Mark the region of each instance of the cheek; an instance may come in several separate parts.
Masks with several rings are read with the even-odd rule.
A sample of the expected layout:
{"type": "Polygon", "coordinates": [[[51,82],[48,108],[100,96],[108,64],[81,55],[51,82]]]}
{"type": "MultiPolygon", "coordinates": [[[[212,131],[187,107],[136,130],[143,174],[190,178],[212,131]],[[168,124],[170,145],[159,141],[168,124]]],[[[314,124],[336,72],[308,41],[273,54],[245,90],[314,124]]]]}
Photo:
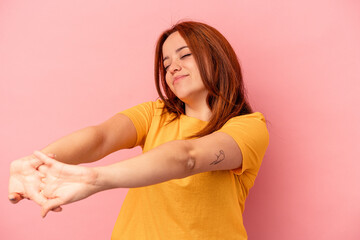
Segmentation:
{"type": "Polygon", "coordinates": [[[165,74],[165,80],[166,84],[170,87],[170,81],[168,77],[168,74],[165,74]]]}
{"type": "Polygon", "coordinates": [[[167,76],[166,74],[165,76],[165,80],[166,84],[170,89],[173,93],[174,92],[174,88],[170,81],[170,80],[167,76]]]}
{"type": "Polygon", "coordinates": [[[193,73],[194,71],[194,77],[196,80],[197,84],[203,85],[203,83],[200,72],[199,71],[197,68],[194,68],[193,73]]]}

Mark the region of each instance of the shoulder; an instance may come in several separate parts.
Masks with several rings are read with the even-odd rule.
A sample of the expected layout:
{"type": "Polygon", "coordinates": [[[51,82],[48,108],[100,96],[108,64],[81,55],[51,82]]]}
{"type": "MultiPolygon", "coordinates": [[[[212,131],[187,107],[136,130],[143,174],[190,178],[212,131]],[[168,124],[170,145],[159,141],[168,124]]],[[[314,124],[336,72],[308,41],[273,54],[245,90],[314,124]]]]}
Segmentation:
{"type": "Polygon", "coordinates": [[[266,125],[266,120],[263,114],[259,112],[255,112],[253,113],[247,114],[234,117],[228,120],[225,124],[225,125],[231,123],[236,123],[243,122],[250,123],[261,122],[266,125]]]}
{"type": "Polygon", "coordinates": [[[139,104],[132,107],[121,112],[122,113],[126,115],[131,115],[135,113],[140,113],[145,114],[156,115],[161,114],[165,106],[163,101],[159,99],[155,101],[150,101],[139,104]]]}
{"type": "Polygon", "coordinates": [[[263,114],[259,112],[254,112],[254,113],[243,115],[237,116],[230,119],[217,131],[220,131],[226,129],[241,130],[245,131],[250,132],[254,131],[264,133],[262,134],[268,135],[267,125],[266,124],[266,120],[263,114]]]}
{"type": "Polygon", "coordinates": [[[165,105],[163,101],[160,99],[157,100],[153,102],[152,102],[154,109],[155,116],[156,115],[162,115],[165,109],[165,105]]]}
{"type": "Polygon", "coordinates": [[[265,118],[263,114],[259,112],[248,114],[234,117],[227,121],[217,132],[224,132],[228,134],[233,137],[236,142],[240,145],[245,145],[261,146],[260,148],[264,149],[268,146],[269,142],[269,133],[267,127],[265,118]]]}
{"type": "Polygon", "coordinates": [[[254,113],[248,114],[234,117],[227,121],[217,132],[223,132],[231,136],[236,142],[242,153],[243,160],[243,164],[241,168],[234,170],[234,173],[240,174],[244,172],[245,170],[249,171],[253,171],[253,173],[257,173],[262,161],[269,143],[269,133],[266,125],[266,121],[264,115],[258,111],[254,113]]]}

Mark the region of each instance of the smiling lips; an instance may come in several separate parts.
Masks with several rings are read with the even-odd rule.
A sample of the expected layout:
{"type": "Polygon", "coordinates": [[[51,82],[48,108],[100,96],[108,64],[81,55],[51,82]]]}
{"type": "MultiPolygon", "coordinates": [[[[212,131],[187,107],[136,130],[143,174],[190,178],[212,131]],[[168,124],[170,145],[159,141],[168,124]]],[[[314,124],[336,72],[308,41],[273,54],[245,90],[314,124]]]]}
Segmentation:
{"type": "Polygon", "coordinates": [[[180,75],[175,77],[173,81],[173,85],[174,84],[179,80],[188,76],[188,74],[186,75],[180,75]]]}

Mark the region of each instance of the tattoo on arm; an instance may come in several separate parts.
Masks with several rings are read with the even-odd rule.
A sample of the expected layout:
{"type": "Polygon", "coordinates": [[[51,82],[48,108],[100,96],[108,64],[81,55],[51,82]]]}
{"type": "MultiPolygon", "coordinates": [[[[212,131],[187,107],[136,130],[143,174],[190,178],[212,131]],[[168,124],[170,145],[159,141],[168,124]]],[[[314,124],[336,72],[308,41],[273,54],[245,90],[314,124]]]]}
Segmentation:
{"type": "Polygon", "coordinates": [[[209,164],[211,165],[215,165],[219,163],[225,159],[225,154],[223,150],[221,150],[220,149],[219,154],[215,154],[216,158],[217,159],[209,164]]]}

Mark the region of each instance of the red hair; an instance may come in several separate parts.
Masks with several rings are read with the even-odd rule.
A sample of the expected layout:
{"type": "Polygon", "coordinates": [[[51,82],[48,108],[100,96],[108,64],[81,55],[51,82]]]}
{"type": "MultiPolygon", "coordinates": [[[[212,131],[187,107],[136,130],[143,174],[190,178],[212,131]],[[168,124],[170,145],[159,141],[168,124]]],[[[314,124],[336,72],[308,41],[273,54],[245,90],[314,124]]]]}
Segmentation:
{"type": "Polygon", "coordinates": [[[200,74],[205,87],[208,90],[207,103],[212,112],[212,115],[206,127],[192,137],[199,137],[207,135],[221,128],[230,118],[241,115],[252,113],[252,109],[247,101],[242,77],[240,65],[235,52],[229,43],[221,33],[214,28],[206,24],[192,21],[186,21],[177,24],[162,33],[157,42],[155,58],[155,80],[156,88],[160,98],[164,101],[165,109],[169,112],[175,114],[174,119],[179,118],[181,114],[185,114],[185,108],[183,102],[178,98],[175,95],[168,86],[165,79],[166,72],[163,63],[162,47],[167,38],[174,32],[179,32],[187,44],[193,55],[199,69],[200,74]]]}

